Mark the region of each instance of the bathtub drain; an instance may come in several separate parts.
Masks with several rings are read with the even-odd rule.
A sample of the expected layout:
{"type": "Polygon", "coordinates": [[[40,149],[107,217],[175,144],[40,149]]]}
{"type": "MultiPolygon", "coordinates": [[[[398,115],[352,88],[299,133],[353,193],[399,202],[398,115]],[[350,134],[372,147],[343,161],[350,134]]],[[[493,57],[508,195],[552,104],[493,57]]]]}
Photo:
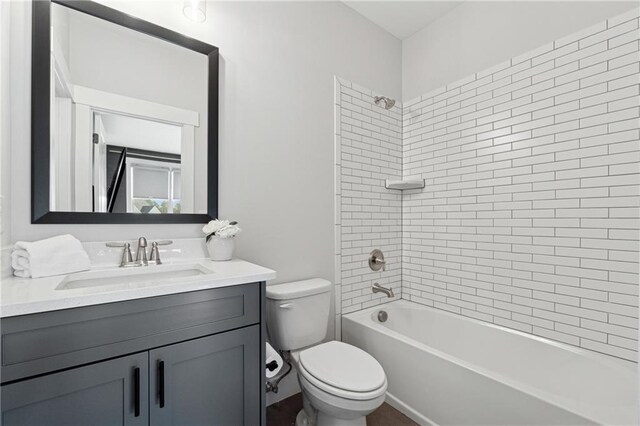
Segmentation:
{"type": "Polygon", "coordinates": [[[380,322],[386,322],[388,318],[388,315],[386,311],[382,310],[378,312],[377,317],[380,322]]]}

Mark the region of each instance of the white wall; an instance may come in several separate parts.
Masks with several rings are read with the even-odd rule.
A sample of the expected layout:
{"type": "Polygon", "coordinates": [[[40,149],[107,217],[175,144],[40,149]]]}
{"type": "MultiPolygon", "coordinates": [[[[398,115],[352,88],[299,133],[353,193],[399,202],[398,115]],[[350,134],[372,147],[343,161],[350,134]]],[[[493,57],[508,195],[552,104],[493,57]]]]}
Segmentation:
{"type": "MultiPolygon", "coordinates": [[[[10,24],[10,3],[6,2],[0,2],[0,250],[11,243],[10,214],[11,174],[10,143],[9,145],[10,131],[10,91],[9,66],[10,42],[9,44],[10,24]]],[[[1,264],[0,270],[4,270],[5,265],[1,264]]]]}
{"type": "Polygon", "coordinates": [[[52,27],[53,25],[52,34],[53,39],[52,43],[56,43],[60,48],[61,55],[65,62],[65,64],[68,68],[70,61],[70,26],[69,17],[70,13],[78,13],[66,7],[58,5],[53,5],[51,13],[52,27]]]}
{"type": "MultiPolygon", "coordinates": [[[[200,112],[201,120],[205,114],[207,99],[206,95],[208,63],[206,56],[158,39],[76,11],[69,11],[69,63],[72,83],[79,85],[135,98],[200,112]]],[[[66,8],[54,3],[53,8],[66,8]]],[[[58,27],[58,22],[54,20],[54,28],[58,27]]]]}
{"type": "Polygon", "coordinates": [[[504,1],[500,2],[465,2],[411,37],[403,41],[403,78],[403,100],[409,100],[442,86],[520,54],[633,8],[638,2],[599,1],[595,2],[551,2],[504,1]]]}

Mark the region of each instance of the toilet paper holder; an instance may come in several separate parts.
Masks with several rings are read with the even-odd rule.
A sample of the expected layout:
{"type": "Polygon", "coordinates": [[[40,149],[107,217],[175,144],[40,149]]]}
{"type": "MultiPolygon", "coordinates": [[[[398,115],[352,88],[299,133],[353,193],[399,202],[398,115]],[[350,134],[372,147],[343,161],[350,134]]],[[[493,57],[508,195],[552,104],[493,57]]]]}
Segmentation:
{"type": "Polygon", "coordinates": [[[271,392],[278,393],[278,386],[281,380],[291,372],[292,366],[287,357],[287,353],[283,352],[281,353],[277,351],[266,341],[265,371],[266,381],[266,392],[271,392]],[[276,378],[285,363],[288,365],[287,371],[276,378]]]}
{"type": "Polygon", "coordinates": [[[266,369],[270,372],[272,372],[278,368],[279,366],[278,362],[276,360],[272,360],[269,362],[267,362],[266,367],[266,369]]]}
{"type": "Polygon", "coordinates": [[[275,377],[279,372],[283,364],[283,360],[280,354],[266,341],[265,374],[268,380],[275,377]]]}

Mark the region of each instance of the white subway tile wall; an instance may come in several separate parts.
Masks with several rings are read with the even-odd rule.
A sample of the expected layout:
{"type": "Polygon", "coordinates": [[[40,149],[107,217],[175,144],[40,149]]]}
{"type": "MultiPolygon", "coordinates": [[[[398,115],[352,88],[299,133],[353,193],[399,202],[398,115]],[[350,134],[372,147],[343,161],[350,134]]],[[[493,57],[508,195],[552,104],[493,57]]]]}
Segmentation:
{"type": "Polygon", "coordinates": [[[402,175],[402,112],[399,102],[389,110],[374,104],[373,98],[378,94],[342,79],[336,78],[335,86],[336,118],[336,150],[335,154],[336,170],[336,314],[336,334],[340,335],[340,313],[347,313],[401,298],[401,248],[402,242],[401,191],[385,189],[385,179],[392,178],[399,179],[402,175]],[[368,265],[369,252],[374,248],[382,249],[387,263],[385,271],[373,272],[368,265]],[[394,289],[395,296],[392,300],[381,293],[372,294],[371,287],[375,282],[394,289]]]}
{"type": "MultiPolygon", "coordinates": [[[[637,362],[640,182],[640,29],[637,9],[476,74],[404,104],[403,117],[403,177],[426,178],[426,189],[405,191],[402,200],[402,298],[452,312],[637,362]]],[[[364,93],[344,87],[343,122],[354,139],[343,139],[343,290],[343,310],[354,310],[374,302],[364,287],[371,279],[361,268],[363,255],[372,243],[363,235],[384,221],[389,230],[376,235],[389,246],[393,266],[400,251],[391,238],[397,235],[397,195],[388,195],[377,181],[398,168],[396,141],[371,139],[370,121],[356,121],[360,118],[374,119],[360,109],[368,102],[364,93]],[[383,201],[365,214],[362,203],[383,201]]],[[[400,131],[395,123],[389,123],[395,136],[400,131]]],[[[388,277],[394,284],[399,274],[388,277]]]]}

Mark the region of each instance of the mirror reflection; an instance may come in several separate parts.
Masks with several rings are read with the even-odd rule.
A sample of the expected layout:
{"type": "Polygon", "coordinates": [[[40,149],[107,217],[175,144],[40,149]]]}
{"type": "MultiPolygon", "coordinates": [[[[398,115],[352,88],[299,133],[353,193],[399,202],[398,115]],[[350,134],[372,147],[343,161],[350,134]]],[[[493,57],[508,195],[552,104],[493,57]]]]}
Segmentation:
{"type": "Polygon", "coordinates": [[[52,4],[51,88],[51,123],[50,210],[57,211],[157,214],[207,213],[207,56],[57,4],[52,4]]]}

